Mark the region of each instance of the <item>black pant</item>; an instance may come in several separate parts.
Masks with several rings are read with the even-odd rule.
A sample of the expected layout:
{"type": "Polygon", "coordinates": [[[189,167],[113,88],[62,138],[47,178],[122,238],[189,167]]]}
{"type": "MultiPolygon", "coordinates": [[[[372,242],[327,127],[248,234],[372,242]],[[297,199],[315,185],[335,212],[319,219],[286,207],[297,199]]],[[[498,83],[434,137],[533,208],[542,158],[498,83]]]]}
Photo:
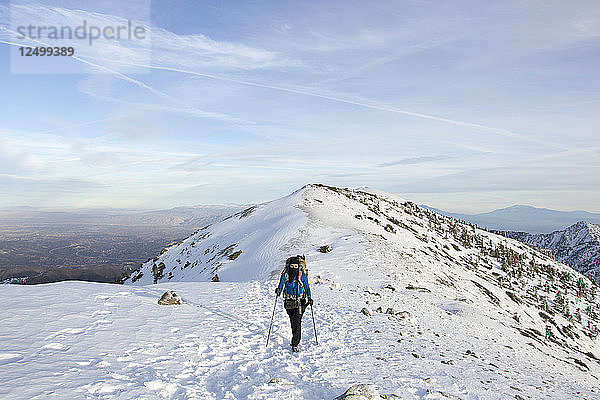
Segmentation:
{"type": "Polygon", "coordinates": [[[300,342],[301,338],[301,321],[302,317],[307,305],[303,299],[301,302],[301,306],[297,308],[291,309],[286,310],[290,319],[291,326],[292,332],[292,339],[291,346],[298,346],[300,342]]]}

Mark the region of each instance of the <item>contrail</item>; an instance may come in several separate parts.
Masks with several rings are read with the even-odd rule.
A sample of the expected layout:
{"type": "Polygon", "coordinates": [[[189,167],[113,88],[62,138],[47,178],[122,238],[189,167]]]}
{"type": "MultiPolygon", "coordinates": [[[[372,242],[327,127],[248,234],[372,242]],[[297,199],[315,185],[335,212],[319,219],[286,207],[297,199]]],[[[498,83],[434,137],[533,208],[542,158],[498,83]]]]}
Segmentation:
{"type": "Polygon", "coordinates": [[[337,96],[280,86],[271,85],[231,78],[188,70],[172,67],[153,65],[144,65],[133,63],[125,65],[176,72],[204,77],[211,79],[239,84],[249,86],[262,88],[291,93],[333,101],[381,111],[394,113],[461,126],[483,130],[490,131],[502,136],[515,138],[534,143],[555,147],[562,150],[570,150],[570,149],[558,144],[536,139],[504,129],[485,125],[446,118],[433,115],[415,112],[394,107],[370,103],[363,101],[349,99],[337,96]]]}
{"type": "MultiPolygon", "coordinates": [[[[551,146],[565,151],[572,150],[561,145],[533,138],[504,129],[481,124],[451,119],[424,113],[420,113],[389,106],[351,99],[299,89],[248,81],[172,67],[155,65],[146,65],[134,63],[120,63],[124,65],[176,72],[227,82],[248,86],[262,88],[328,100],[340,103],[353,105],[364,108],[410,116],[465,127],[488,131],[500,135],[547,146],[551,146]]],[[[129,77],[119,72],[84,59],[74,56],[79,61],[115,74],[125,80],[131,82],[156,94],[167,98],[172,101],[190,108],[191,106],[180,101],[139,81],[129,77]]],[[[247,129],[236,124],[232,117],[216,113],[208,113],[200,110],[196,110],[204,116],[213,118],[224,119],[243,129],[247,129]]],[[[116,61],[93,58],[100,62],[105,61],[114,63],[116,61]]],[[[0,41],[12,45],[21,45],[8,42],[0,41]]]]}
{"type": "MultiPolygon", "coordinates": [[[[244,128],[238,124],[240,123],[246,122],[228,115],[219,113],[208,112],[198,109],[175,98],[168,94],[153,88],[143,82],[130,77],[118,71],[112,69],[89,61],[75,55],[70,57],[83,63],[107,72],[114,74],[120,78],[143,88],[159,96],[163,97],[192,111],[204,117],[211,118],[231,123],[237,127],[244,128]]],[[[24,44],[1,40],[0,43],[21,47],[24,44]]],[[[46,43],[33,39],[30,40],[45,46],[49,46],[46,43]]],[[[3,27],[3,30],[14,34],[16,33],[3,27]]],[[[128,65],[136,66],[133,63],[128,65]]]]}

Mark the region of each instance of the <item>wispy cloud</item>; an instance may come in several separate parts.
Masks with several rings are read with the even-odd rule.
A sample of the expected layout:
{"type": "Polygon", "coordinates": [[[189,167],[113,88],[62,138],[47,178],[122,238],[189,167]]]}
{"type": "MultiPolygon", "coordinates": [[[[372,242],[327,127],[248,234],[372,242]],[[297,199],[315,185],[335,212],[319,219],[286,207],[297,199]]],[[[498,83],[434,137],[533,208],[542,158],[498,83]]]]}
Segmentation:
{"type": "MultiPolygon", "coordinates": [[[[245,124],[249,122],[224,113],[202,110],[126,74],[121,71],[150,69],[177,72],[235,84],[306,96],[368,109],[398,114],[481,130],[487,133],[555,147],[566,150],[565,146],[499,127],[405,109],[356,95],[346,96],[327,90],[316,91],[295,86],[257,82],[223,75],[221,71],[259,69],[297,65],[302,64],[280,56],[274,52],[235,43],[215,41],[203,35],[179,35],[154,26],[145,26],[152,34],[153,57],[150,63],[149,49],[145,47],[123,47],[116,41],[103,41],[99,46],[86,48],[74,58],[96,70],[113,74],[120,79],[130,82],[154,94],[160,99],[165,99],[178,108],[161,105],[165,111],[188,112],[201,117],[217,119],[234,124],[245,124]],[[221,74],[206,72],[220,70],[221,74]]],[[[122,17],[61,8],[24,6],[19,6],[12,12],[20,14],[20,18],[42,18],[41,22],[50,25],[76,25],[85,18],[99,25],[116,25],[126,23],[122,17]]],[[[352,47],[387,47],[401,36],[398,32],[374,31],[363,31],[357,37],[340,39],[342,43],[352,43],[352,47]]],[[[87,90],[85,85],[81,88],[89,95],[106,100],[126,102],[115,96],[100,95],[96,89],[87,90]]],[[[441,39],[426,44],[412,45],[407,48],[423,49],[445,42],[441,39]]],[[[456,27],[455,22],[444,26],[456,27]]],[[[361,68],[369,68],[369,63],[361,68]]],[[[325,42],[334,40],[328,37],[325,42]]],[[[382,62],[389,60],[384,57],[382,62]]]]}
{"type": "Polygon", "coordinates": [[[27,176],[4,174],[0,174],[0,184],[7,189],[20,188],[35,192],[38,194],[47,196],[50,193],[54,195],[59,195],[62,193],[80,193],[85,194],[85,191],[92,190],[105,189],[106,185],[92,181],[67,178],[63,179],[59,178],[53,179],[43,178],[38,178],[27,176]]]}
{"type": "Polygon", "coordinates": [[[406,158],[396,161],[383,163],[378,165],[380,167],[387,167],[399,165],[408,165],[419,164],[428,162],[437,161],[447,160],[453,158],[452,156],[444,155],[440,155],[436,156],[428,156],[412,157],[406,158]]]}
{"type": "Polygon", "coordinates": [[[209,68],[215,70],[229,69],[238,70],[290,67],[295,64],[292,60],[285,58],[273,51],[230,42],[216,41],[202,34],[186,35],[181,35],[156,27],[148,27],[152,33],[153,58],[152,62],[161,65],[177,65],[183,68],[209,68]]]}
{"type": "MultiPolygon", "coordinates": [[[[98,40],[91,46],[82,46],[79,39],[61,39],[61,45],[66,46],[72,45],[77,47],[77,56],[112,71],[130,72],[135,70],[125,68],[135,66],[135,60],[140,64],[148,64],[151,60],[159,64],[166,63],[184,68],[197,67],[223,70],[227,69],[240,70],[281,67],[292,65],[292,61],[282,57],[275,52],[238,43],[214,40],[202,34],[179,35],[162,28],[139,21],[135,25],[144,28],[149,40],[139,41],[98,40]]],[[[10,9],[13,19],[19,21],[35,21],[37,26],[74,27],[82,25],[82,21],[95,26],[127,26],[129,20],[121,16],[86,11],[81,9],[71,9],[33,4],[13,4],[10,9]]],[[[0,17],[3,25],[8,26],[7,12],[5,7],[0,17]]],[[[13,40],[20,35],[12,31],[13,40]]],[[[24,42],[30,39],[25,37],[24,42]]]]}
{"type": "MultiPolygon", "coordinates": [[[[261,69],[297,65],[302,64],[280,56],[273,52],[240,44],[215,41],[203,35],[179,35],[157,27],[145,26],[152,35],[153,56],[150,63],[149,49],[145,47],[123,47],[116,41],[103,41],[96,47],[83,48],[83,52],[73,58],[97,70],[113,74],[119,78],[143,88],[179,107],[179,111],[186,111],[202,117],[218,119],[236,124],[242,124],[246,122],[223,113],[201,110],[145,83],[141,80],[133,78],[120,71],[137,71],[147,68],[157,70],[177,72],[247,86],[273,90],[305,96],[381,111],[399,114],[482,130],[497,135],[511,137],[530,142],[542,142],[537,139],[505,129],[468,121],[404,109],[358,96],[343,96],[334,92],[309,90],[288,85],[272,84],[246,80],[203,71],[247,69],[261,69]]],[[[20,18],[41,18],[41,23],[58,26],[67,25],[75,26],[83,20],[90,20],[99,26],[125,24],[127,21],[120,17],[76,10],[27,6],[21,6],[12,12],[24,14],[20,18]]],[[[397,38],[398,34],[387,32],[362,32],[360,38],[345,38],[344,43],[353,43],[353,46],[389,46],[390,38],[397,38]]],[[[107,100],[119,101],[116,97],[100,96],[95,89],[87,94],[107,100]]],[[[428,45],[424,44],[408,46],[419,49],[434,45],[441,40],[435,40],[428,45]]],[[[559,144],[552,145],[561,148],[559,144]]]]}
{"type": "Polygon", "coordinates": [[[416,180],[410,183],[395,185],[396,189],[404,193],[460,193],[495,192],[553,191],[572,191],[589,189],[591,185],[596,188],[600,183],[597,172],[592,170],[583,171],[578,167],[564,168],[549,175],[547,167],[528,167],[527,174],[523,173],[523,169],[518,166],[473,169],[422,180],[416,180]]]}
{"type": "MultiPolygon", "coordinates": [[[[178,35],[155,26],[139,24],[151,34],[152,48],[145,41],[141,46],[135,41],[128,41],[125,47],[121,41],[100,40],[92,46],[81,46],[81,41],[65,39],[60,41],[62,46],[75,46],[78,53],[71,58],[90,68],[88,72],[108,74],[144,89],[155,95],[157,100],[152,106],[167,112],[186,113],[204,118],[214,119],[233,124],[246,124],[251,123],[224,113],[202,110],[137,78],[134,78],[128,74],[143,71],[152,62],[160,63],[164,62],[182,67],[210,68],[232,70],[274,67],[289,64],[272,52],[240,44],[215,41],[201,34],[189,35],[178,35]]],[[[56,7],[48,7],[37,5],[12,5],[11,10],[14,19],[22,21],[35,21],[40,26],[66,26],[75,27],[86,21],[89,25],[104,26],[122,26],[128,23],[126,19],[118,16],[56,7]]],[[[99,99],[133,105],[137,105],[119,98],[117,94],[109,94],[106,89],[111,86],[105,77],[92,74],[80,87],[84,93],[99,99]]],[[[28,38],[17,40],[18,33],[8,27],[6,9],[0,16],[3,27],[4,37],[8,36],[11,40],[0,40],[0,42],[14,46],[20,46],[24,43],[32,45],[53,45],[45,41],[28,38]]]]}
{"type": "Polygon", "coordinates": [[[6,139],[0,137],[0,173],[17,173],[29,170],[38,170],[43,166],[43,162],[38,157],[25,147],[17,146],[11,146],[6,139]]]}

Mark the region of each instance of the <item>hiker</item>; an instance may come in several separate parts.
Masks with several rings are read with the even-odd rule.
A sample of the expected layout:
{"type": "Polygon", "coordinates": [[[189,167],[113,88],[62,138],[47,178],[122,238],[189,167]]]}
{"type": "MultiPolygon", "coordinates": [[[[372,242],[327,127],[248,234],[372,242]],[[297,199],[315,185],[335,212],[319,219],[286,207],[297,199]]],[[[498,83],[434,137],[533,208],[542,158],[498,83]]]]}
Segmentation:
{"type": "Polygon", "coordinates": [[[283,292],[284,306],[289,316],[292,330],[292,342],[291,340],[292,351],[299,352],[299,345],[301,338],[301,322],[302,316],[307,306],[313,304],[307,275],[304,269],[305,261],[301,255],[295,257],[291,257],[286,260],[286,266],[281,275],[280,281],[278,286],[275,290],[277,297],[283,292]]]}

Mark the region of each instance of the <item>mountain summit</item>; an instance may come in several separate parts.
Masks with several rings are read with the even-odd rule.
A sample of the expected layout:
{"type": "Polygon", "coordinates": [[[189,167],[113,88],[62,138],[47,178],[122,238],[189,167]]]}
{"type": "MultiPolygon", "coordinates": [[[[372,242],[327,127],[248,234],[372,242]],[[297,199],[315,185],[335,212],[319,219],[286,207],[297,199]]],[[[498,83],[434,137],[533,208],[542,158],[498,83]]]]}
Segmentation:
{"type": "Polygon", "coordinates": [[[144,284],[171,281],[210,281],[217,276],[224,281],[264,280],[279,274],[286,258],[293,254],[304,254],[315,261],[325,258],[316,250],[324,244],[334,248],[336,253],[359,254],[365,250],[365,238],[381,240],[405,238],[397,243],[418,242],[410,233],[402,231],[403,221],[409,215],[404,209],[418,209],[413,203],[399,203],[405,201],[398,197],[371,189],[352,190],[320,185],[310,184],[283,198],[251,207],[233,215],[220,222],[201,229],[175,246],[164,250],[161,254],[143,264],[139,271],[131,276],[131,283],[144,284]]]}

